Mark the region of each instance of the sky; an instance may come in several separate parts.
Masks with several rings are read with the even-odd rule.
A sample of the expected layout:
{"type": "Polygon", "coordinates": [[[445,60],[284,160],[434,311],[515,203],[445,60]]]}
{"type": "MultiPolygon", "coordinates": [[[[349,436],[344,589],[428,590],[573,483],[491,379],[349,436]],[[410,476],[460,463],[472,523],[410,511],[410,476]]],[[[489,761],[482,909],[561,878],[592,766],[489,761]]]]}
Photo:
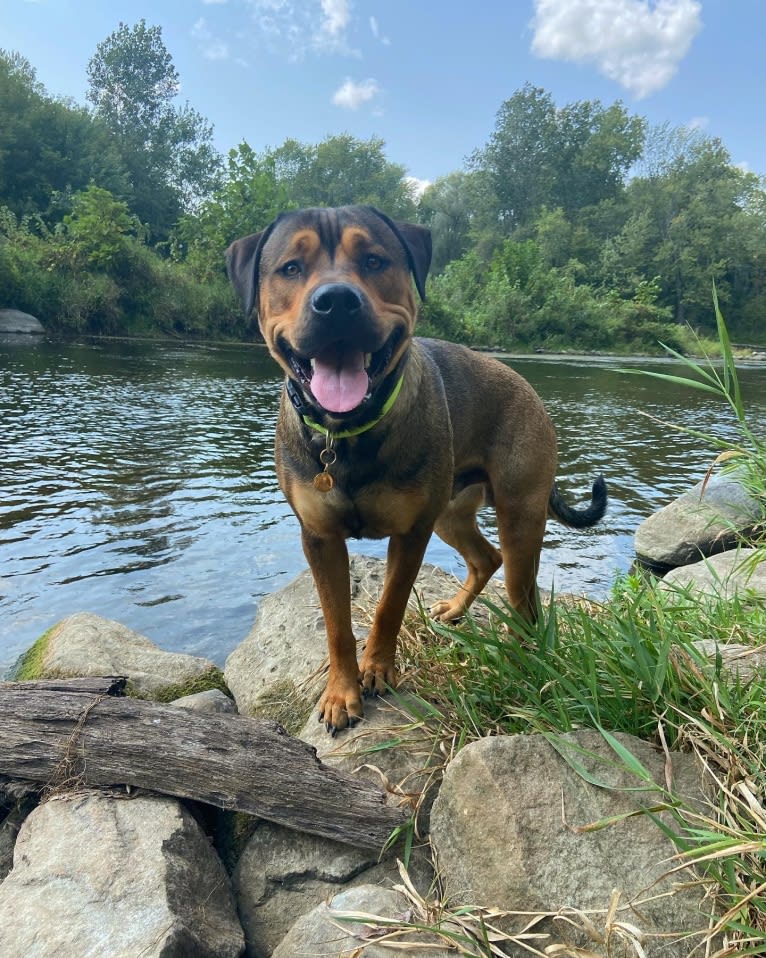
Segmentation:
{"type": "Polygon", "coordinates": [[[0,0],[0,48],[20,52],[30,61],[49,94],[86,102],[86,67],[97,46],[122,23],[157,25],[181,79],[180,103],[187,102],[213,125],[215,146],[224,154],[244,140],[257,151],[279,146],[289,137],[313,144],[332,134],[383,138],[388,159],[403,165],[411,177],[426,183],[463,167],[467,157],[489,141],[500,105],[527,82],[547,90],[559,106],[579,100],[622,101],[630,113],[645,116],[651,124],[694,127],[722,140],[736,165],[766,175],[766,55],[766,0],[472,0],[274,0],[0,0]]]}

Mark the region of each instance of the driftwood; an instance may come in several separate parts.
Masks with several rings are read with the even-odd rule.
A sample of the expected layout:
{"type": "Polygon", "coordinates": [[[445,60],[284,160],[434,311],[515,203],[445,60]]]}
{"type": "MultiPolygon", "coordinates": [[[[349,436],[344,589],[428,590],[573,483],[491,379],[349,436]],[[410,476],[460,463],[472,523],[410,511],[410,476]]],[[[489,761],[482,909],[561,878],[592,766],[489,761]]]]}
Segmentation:
{"type": "Polygon", "coordinates": [[[0,683],[0,775],[61,787],[73,784],[100,786],[130,785],[250,814],[296,829],[352,844],[380,848],[405,818],[402,810],[387,805],[377,785],[322,764],[311,746],[287,734],[277,723],[234,715],[210,714],[121,697],[124,680],[108,678],[14,683],[0,683]]]}

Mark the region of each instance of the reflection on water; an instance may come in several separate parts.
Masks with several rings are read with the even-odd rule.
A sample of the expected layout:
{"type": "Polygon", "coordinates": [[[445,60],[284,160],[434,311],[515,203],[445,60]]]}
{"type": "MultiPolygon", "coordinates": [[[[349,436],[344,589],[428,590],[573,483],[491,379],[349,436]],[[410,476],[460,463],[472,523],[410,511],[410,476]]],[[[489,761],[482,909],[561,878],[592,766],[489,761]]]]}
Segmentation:
{"type": "MultiPolygon", "coordinates": [[[[67,614],[86,609],[113,618],[144,634],[164,648],[206,655],[219,663],[249,632],[259,597],[280,587],[304,567],[297,523],[280,495],[273,469],[273,434],[281,379],[263,348],[246,346],[198,346],[120,342],[66,345],[43,342],[0,346],[0,667],[11,663],[41,632],[67,614]]],[[[610,361],[516,359],[512,363],[544,397],[559,434],[561,485],[572,501],[586,497],[593,476],[603,471],[610,488],[611,504],[606,520],[596,529],[577,532],[550,522],[539,580],[542,586],[601,595],[632,560],[632,534],[642,518],[702,477],[715,452],[703,442],[671,429],[666,423],[722,433],[732,429],[721,406],[706,394],[640,377],[621,375],[610,361]]],[[[747,368],[741,373],[747,403],[755,416],[766,417],[766,368],[747,368]]],[[[449,548],[434,538],[426,558],[460,575],[460,562],[449,548]]],[[[354,549],[383,557],[386,543],[352,543],[354,549]]]]}

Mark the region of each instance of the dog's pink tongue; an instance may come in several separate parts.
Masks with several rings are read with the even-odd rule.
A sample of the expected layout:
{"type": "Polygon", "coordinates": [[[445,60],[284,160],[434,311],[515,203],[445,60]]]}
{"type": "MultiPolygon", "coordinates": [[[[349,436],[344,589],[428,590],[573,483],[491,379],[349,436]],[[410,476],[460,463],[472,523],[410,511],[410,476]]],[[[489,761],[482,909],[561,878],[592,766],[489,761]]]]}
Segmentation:
{"type": "Polygon", "coordinates": [[[369,379],[364,367],[364,354],[360,351],[332,346],[314,359],[311,383],[311,392],[323,408],[330,412],[343,413],[353,410],[364,400],[369,387],[369,379]]]}

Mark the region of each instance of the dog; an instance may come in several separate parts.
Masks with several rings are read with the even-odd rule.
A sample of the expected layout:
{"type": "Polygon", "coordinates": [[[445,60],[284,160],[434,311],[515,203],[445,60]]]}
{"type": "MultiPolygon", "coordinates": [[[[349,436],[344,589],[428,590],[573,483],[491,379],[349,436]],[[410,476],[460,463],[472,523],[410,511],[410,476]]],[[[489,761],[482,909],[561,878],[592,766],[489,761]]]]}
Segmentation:
{"type": "Polygon", "coordinates": [[[282,214],[263,231],[234,241],[226,251],[227,272],[248,316],[255,306],[265,344],[285,375],[276,433],[275,462],[279,483],[300,524],[303,549],[314,578],[324,618],[329,652],[329,680],[319,703],[319,718],[333,735],[363,717],[362,698],[396,685],[395,650],[408,599],[433,531],[463,556],[468,574],[456,594],[432,607],[432,615],[447,622],[460,618],[502,563],[509,604],[529,620],[536,615],[536,577],[548,514],[573,527],[590,527],[605,514],[608,493],[602,476],[593,482],[590,505],[578,510],[567,505],[556,486],[557,450],[555,432],[540,398],[525,379],[499,361],[457,344],[413,337],[417,313],[416,290],[422,300],[431,257],[431,232],[423,226],[394,221],[372,206],[303,209],[282,214]],[[348,538],[389,538],[384,586],[359,666],[351,619],[348,538]],[[495,506],[500,551],[477,529],[476,512],[485,503],[495,506]]]}

